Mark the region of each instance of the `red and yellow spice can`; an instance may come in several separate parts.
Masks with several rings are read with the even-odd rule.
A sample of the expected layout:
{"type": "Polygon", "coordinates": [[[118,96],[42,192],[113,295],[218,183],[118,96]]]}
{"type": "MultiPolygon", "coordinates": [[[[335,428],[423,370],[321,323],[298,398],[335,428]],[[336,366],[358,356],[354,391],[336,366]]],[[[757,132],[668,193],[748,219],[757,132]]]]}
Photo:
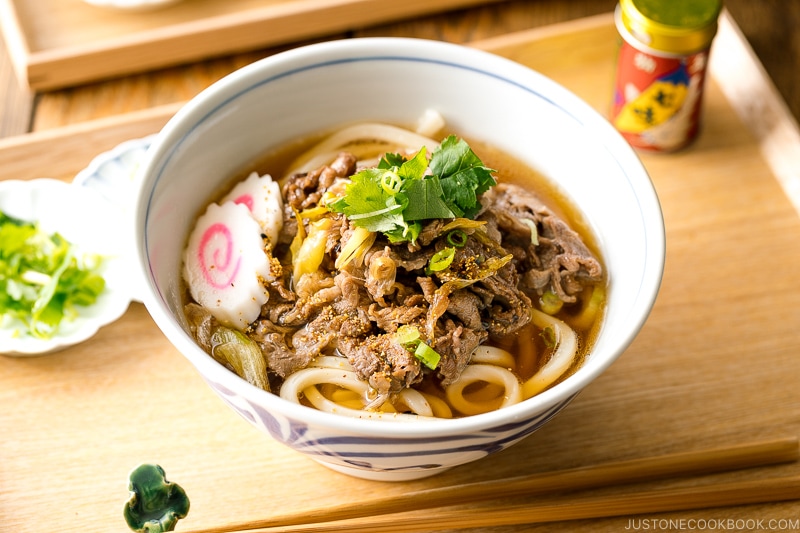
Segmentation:
{"type": "Polygon", "coordinates": [[[636,148],[653,151],[674,151],[686,146],[694,140],[699,130],[702,99],[710,48],[717,29],[717,20],[722,7],[721,0],[621,0],[616,8],[615,17],[616,26],[621,38],[617,60],[613,103],[609,118],[618,131],[636,148]]]}

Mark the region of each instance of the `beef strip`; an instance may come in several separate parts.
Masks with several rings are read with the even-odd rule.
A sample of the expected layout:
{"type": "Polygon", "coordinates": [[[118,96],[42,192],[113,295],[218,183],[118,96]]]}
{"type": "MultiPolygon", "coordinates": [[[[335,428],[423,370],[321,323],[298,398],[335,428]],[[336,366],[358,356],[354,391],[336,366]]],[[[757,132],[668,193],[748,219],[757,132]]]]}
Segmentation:
{"type": "Polygon", "coordinates": [[[356,157],[349,153],[343,151],[330,165],[324,166],[306,173],[296,174],[288,178],[283,188],[283,197],[289,214],[294,209],[299,211],[317,205],[322,196],[337,178],[347,178],[355,172],[356,164],[356,157]]]}
{"type": "Polygon", "coordinates": [[[367,313],[370,320],[375,323],[378,329],[388,332],[394,332],[399,326],[412,323],[417,322],[419,318],[425,315],[425,308],[416,305],[410,306],[402,305],[387,307],[378,305],[374,303],[369,306],[367,313]]]}
{"type": "MultiPolygon", "coordinates": [[[[486,193],[490,205],[481,216],[492,228],[496,226],[503,240],[503,244],[522,246],[527,252],[524,261],[527,267],[520,281],[521,288],[540,295],[551,289],[563,302],[576,302],[576,295],[582,291],[584,286],[598,282],[602,279],[602,268],[599,261],[590,251],[577,233],[555,214],[533,193],[513,184],[499,184],[486,193]],[[537,227],[538,244],[531,243],[531,229],[522,219],[531,220],[537,227]]],[[[521,248],[516,248],[515,257],[521,254],[521,248]]]]}
{"type": "Polygon", "coordinates": [[[475,349],[486,340],[488,334],[484,331],[471,329],[448,319],[442,326],[443,331],[438,335],[433,347],[441,356],[437,372],[441,379],[441,385],[446,386],[456,381],[468,364],[475,349]]]}
{"type": "Polygon", "coordinates": [[[298,297],[291,308],[286,308],[286,311],[278,316],[276,322],[285,326],[300,326],[308,322],[324,308],[341,296],[341,288],[335,284],[335,279],[319,272],[303,276],[300,280],[297,291],[298,297]]]}
{"type": "Polygon", "coordinates": [[[396,342],[393,335],[389,334],[372,335],[364,339],[345,338],[339,340],[339,347],[353,367],[357,375],[377,391],[378,395],[384,397],[392,393],[396,393],[420,381],[423,375],[420,364],[413,354],[396,342]]]}
{"type": "Polygon", "coordinates": [[[365,287],[373,299],[384,304],[384,297],[392,293],[395,289],[397,263],[392,259],[390,249],[387,245],[383,250],[378,251],[369,255],[366,261],[366,278],[365,287]]]}
{"type": "Polygon", "coordinates": [[[468,328],[475,330],[480,330],[484,328],[481,312],[485,308],[481,299],[474,293],[470,290],[457,291],[450,295],[447,312],[456,317],[468,328]]]}

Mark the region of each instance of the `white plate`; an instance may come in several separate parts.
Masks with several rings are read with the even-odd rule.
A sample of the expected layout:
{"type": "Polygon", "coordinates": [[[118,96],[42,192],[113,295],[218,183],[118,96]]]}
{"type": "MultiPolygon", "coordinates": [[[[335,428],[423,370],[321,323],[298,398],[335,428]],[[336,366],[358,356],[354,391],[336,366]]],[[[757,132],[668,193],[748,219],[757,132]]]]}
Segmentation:
{"type": "Polygon", "coordinates": [[[37,179],[29,181],[8,180],[0,182],[0,210],[13,217],[23,220],[39,222],[41,229],[49,234],[58,232],[77,247],[78,253],[95,253],[104,256],[101,272],[107,285],[95,304],[81,309],[76,320],[62,322],[56,335],[49,339],[38,339],[24,333],[24,325],[3,316],[0,331],[0,354],[23,356],[49,353],[83,341],[91,337],[102,327],[118,319],[126,310],[131,300],[131,279],[137,275],[131,269],[129,234],[117,209],[95,190],[51,179],[37,179]]]}
{"type": "Polygon", "coordinates": [[[96,156],[87,167],[78,173],[73,180],[73,184],[94,189],[123,212],[127,215],[132,211],[132,200],[135,194],[135,178],[136,172],[155,136],[155,134],[144,138],[125,141],[112,149],[96,156]]]}
{"type": "MultiPolygon", "coordinates": [[[[156,135],[147,136],[147,137],[125,141],[108,151],[100,154],[93,158],[88,165],[75,176],[72,183],[77,186],[93,189],[107,200],[115,209],[123,227],[124,235],[132,240],[133,225],[132,211],[133,207],[132,202],[136,194],[136,173],[156,135]]],[[[141,302],[140,276],[135,276],[130,279],[130,292],[132,300],[141,302]]]]}

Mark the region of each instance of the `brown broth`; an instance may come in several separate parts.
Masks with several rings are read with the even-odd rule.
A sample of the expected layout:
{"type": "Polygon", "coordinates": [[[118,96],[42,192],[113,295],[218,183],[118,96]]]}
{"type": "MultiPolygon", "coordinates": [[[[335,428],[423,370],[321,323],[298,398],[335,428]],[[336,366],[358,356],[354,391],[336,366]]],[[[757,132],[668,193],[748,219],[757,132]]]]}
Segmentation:
{"type": "MultiPolygon", "coordinates": [[[[589,226],[581,213],[555,183],[516,158],[484,142],[475,139],[464,138],[486,166],[497,170],[495,177],[498,182],[513,183],[533,190],[548,207],[571,227],[580,234],[587,246],[603,264],[595,236],[588,230],[589,226]]],[[[227,182],[215,199],[219,199],[236,183],[246,178],[251,172],[256,171],[261,175],[268,174],[279,181],[296,158],[325,136],[314,136],[289,143],[268,152],[247,165],[227,182]]],[[[531,324],[512,338],[498,342],[490,340],[489,344],[505,349],[513,354],[517,354],[518,377],[523,381],[532,376],[544,363],[542,355],[549,352],[538,329],[531,324]],[[523,361],[518,354],[535,354],[523,361]]],[[[577,333],[579,341],[578,356],[566,374],[557,381],[561,381],[573,373],[582,365],[600,327],[605,304],[601,305],[600,312],[588,328],[576,327],[574,317],[580,311],[581,299],[578,304],[566,305],[556,316],[571,326],[577,333]]],[[[428,392],[434,393],[436,386],[424,381],[420,386],[428,392]]],[[[445,138],[447,134],[440,134],[437,138],[445,138]]],[[[534,294],[533,298],[535,305],[537,299],[534,294]]],[[[443,395],[440,390],[437,395],[443,395]]]]}

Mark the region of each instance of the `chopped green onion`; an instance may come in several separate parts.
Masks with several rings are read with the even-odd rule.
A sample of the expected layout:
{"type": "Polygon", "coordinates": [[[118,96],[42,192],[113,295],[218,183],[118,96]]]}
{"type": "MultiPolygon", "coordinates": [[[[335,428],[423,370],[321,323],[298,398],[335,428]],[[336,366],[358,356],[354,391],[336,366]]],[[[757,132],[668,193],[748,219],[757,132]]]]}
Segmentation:
{"type": "Polygon", "coordinates": [[[454,258],[455,252],[455,248],[450,247],[446,247],[433,255],[430,260],[428,267],[428,271],[435,272],[442,271],[450,266],[454,258]]]}
{"type": "Polygon", "coordinates": [[[463,230],[455,229],[447,234],[446,240],[450,245],[455,247],[460,248],[465,246],[468,238],[467,234],[463,230]]]}
{"type": "Polygon", "coordinates": [[[393,195],[400,191],[404,180],[393,170],[386,170],[381,177],[381,186],[387,194],[393,195]]]}
{"type": "Polygon", "coordinates": [[[435,369],[438,365],[441,358],[440,354],[434,350],[424,342],[420,342],[414,353],[415,357],[424,365],[431,369],[435,369]]]}
{"type": "Polygon", "coordinates": [[[399,327],[395,333],[395,338],[398,343],[402,345],[406,345],[415,341],[418,341],[420,337],[420,333],[417,327],[409,324],[407,324],[399,327]]]}
{"type": "MultiPolygon", "coordinates": [[[[91,306],[105,289],[105,282],[98,270],[103,260],[94,254],[79,254],[75,246],[58,233],[49,234],[41,230],[37,223],[18,220],[0,211],[0,318],[21,321],[27,333],[36,338],[47,339],[56,334],[62,321],[74,320],[78,314],[77,306],[91,306]]],[[[15,335],[22,331],[15,331],[15,335]]]]}
{"type": "Polygon", "coordinates": [[[557,343],[556,330],[551,326],[547,326],[541,331],[541,336],[545,344],[549,348],[554,348],[557,343]]]}
{"type": "Polygon", "coordinates": [[[40,272],[32,270],[27,270],[21,274],[20,278],[21,280],[31,284],[43,286],[48,284],[52,278],[50,275],[40,272]]]}
{"type": "Polygon", "coordinates": [[[540,307],[543,312],[549,315],[554,315],[560,311],[563,305],[562,300],[552,291],[547,291],[539,298],[540,307]]]}

